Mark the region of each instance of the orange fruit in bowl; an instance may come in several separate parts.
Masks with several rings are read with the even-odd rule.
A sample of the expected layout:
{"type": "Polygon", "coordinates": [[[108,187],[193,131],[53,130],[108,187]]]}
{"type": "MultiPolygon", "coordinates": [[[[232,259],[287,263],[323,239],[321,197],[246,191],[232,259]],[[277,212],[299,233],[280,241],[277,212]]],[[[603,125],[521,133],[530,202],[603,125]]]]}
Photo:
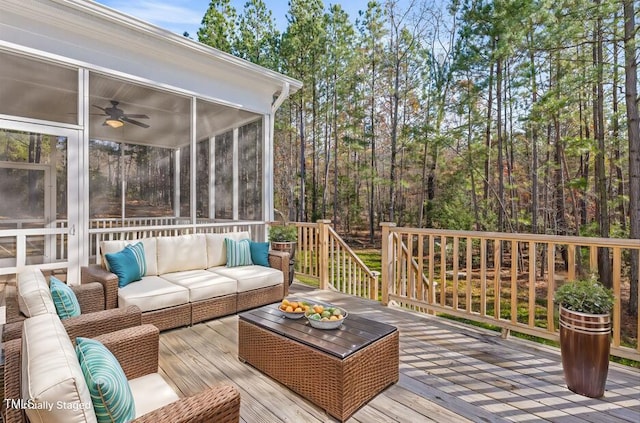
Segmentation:
{"type": "Polygon", "coordinates": [[[298,307],[296,308],[295,308],[294,312],[298,313],[299,312],[303,312],[304,310],[302,308],[298,307]]]}
{"type": "Polygon", "coordinates": [[[321,305],[314,305],[313,308],[314,312],[317,313],[322,313],[324,311],[324,307],[321,305]]]}
{"type": "Polygon", "coordinates": [[[294,310],[292,306],[290,305],[286,307],[285,311],[288,312],[293,312],[294,310]]]}
{"type": "Polygon", "coordinates": [[[290,302],[289,305],[294,309],[296,309],[298,307],[298,303],[294,301],[292,302],[290,302]]]}

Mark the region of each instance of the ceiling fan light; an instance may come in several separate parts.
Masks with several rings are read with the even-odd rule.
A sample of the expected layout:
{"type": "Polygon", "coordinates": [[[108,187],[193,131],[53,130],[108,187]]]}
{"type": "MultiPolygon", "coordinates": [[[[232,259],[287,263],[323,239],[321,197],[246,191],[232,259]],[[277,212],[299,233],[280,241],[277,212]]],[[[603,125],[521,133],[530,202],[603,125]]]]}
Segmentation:
{"type": "Polygon", "coordinates": [[[105,121],[106,124],[113,128],[118,128],[123,126],[124,124],[121,120],[109,118],[108,117],[105,121]]]}

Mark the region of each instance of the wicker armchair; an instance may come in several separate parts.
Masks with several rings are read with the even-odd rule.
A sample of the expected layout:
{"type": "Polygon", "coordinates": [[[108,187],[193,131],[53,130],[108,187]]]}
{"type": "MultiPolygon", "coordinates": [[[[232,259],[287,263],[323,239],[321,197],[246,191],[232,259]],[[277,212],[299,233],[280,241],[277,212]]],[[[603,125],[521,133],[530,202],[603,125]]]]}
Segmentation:
{"type": "MultiPolygon", "coordinates": [[[[81,315],[63,320],[63,324],[72,341],[78,336],[87,337],[92,337],[130,327],[142,325],[141,313],[140,309],[134,306],[123,309],[115,309],[105,310],[104,290],[101,284],[95,282],[71,287],[77,298],[82,311],[81,315]]],[[[2,341],[4,342],[21,337],[22,323],[26,317],[19,309],[16,286],[8,286],[5,291],[6,319],[2,334],[2,341]]]]}
{"type": "MultiPolygon", "coordinates": [[[[133,422],[160,422],[175,423],[212,422],[223,423],[240,422],[240,392],[233,386],[222,385],[210,388],[196,395],[178,400],[136,418],[133,422]]],[[[107,347],[118,360],[126,376],[129,380],[156,373],[158,369],[159,345],[159,331],[154,325],[142,325],[95,337],[107,347]]],[[[6,362],[4,367],[5,389],[5,398],[16,399],[21,397],[21,352],[22,342],[18,339],[5,343],[6,362]]],[[[18,408],[12,408],[5,402],[2,410],[6,423],[22,423],[27,421],[24,411],[18,408]]],[[[152,391],[148,395],[155,395],[152,391]]]]}

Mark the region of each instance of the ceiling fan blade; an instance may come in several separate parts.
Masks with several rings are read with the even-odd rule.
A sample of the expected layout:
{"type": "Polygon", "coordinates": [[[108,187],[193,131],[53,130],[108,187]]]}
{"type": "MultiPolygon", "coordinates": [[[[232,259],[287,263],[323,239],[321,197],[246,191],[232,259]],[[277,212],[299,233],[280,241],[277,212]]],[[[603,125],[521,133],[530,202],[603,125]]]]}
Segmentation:
{"type": "Polygon", "coordinates": [[[124,116],[122,117],[129,118],[148,119],[150,118],[147,115],[143,114],[130,114],[126,113],[122,115],[124,116]]]}
{"type": "Polygon", "coordinates": [[[120,119],[124,122],[130,123],[141,127],[144,128],[149,128],[150,126],[144,123],[136,121],[137,120],[130,119],[127,117],[123,117],[120,119]]]}
{"type": "Polygon", "coordinates": [[[92,105],[92,106],[97,108],[101,110],[105,113],[107,113],[106,109],[102,107],[96,105],[92,105]]]}

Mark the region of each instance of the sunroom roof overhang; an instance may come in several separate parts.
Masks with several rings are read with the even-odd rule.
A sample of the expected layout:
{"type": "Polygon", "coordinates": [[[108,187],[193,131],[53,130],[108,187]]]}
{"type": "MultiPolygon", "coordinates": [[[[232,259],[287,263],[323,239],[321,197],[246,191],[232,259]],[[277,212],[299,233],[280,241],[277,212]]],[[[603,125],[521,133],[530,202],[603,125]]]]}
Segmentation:
{"type": "Polygon", "coordinates": [[[133,78],[170,90],[193,95],[223,105],[256,113],[272,113],[273,95],[282,91],[287,84],[292,94],[302,86],[301,82],[243,60],[114,10],[95,2],[63,0],[35,0],[27,2],[19,0],[5,0],[3,4],[3,12],[0,16],[0,39],[5,47],[13,45],[44,52],[51,56],[60,57],[75,64],[129,79],[133,78]]]}

